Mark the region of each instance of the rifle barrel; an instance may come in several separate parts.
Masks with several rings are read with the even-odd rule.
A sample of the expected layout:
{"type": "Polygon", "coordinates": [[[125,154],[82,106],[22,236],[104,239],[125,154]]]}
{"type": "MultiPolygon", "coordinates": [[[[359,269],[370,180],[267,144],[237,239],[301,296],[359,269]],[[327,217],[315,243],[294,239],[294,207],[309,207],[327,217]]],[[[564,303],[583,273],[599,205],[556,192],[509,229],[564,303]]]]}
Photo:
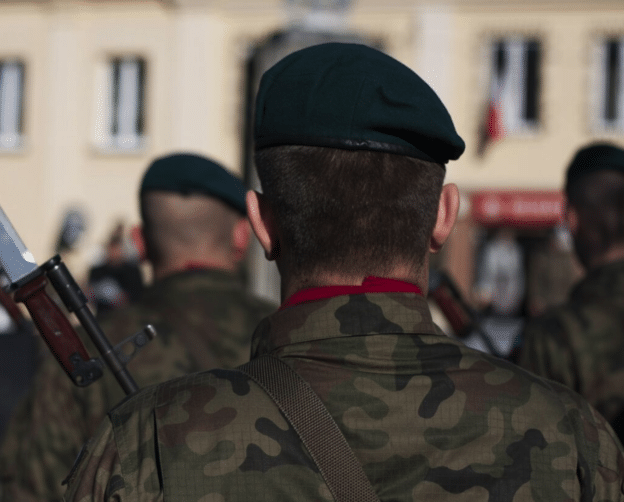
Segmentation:
{"type": "Polygon", "coordinates": [[[74,313],[100,353],[104,361],[111,370],[124,391],[128,395],[138,392],[138,386],[124,365],[119,359],[110,343],[87,305],[87,299],[65,265],[57,255],[43,265],[47,276],[69,311],[74,313]]]}

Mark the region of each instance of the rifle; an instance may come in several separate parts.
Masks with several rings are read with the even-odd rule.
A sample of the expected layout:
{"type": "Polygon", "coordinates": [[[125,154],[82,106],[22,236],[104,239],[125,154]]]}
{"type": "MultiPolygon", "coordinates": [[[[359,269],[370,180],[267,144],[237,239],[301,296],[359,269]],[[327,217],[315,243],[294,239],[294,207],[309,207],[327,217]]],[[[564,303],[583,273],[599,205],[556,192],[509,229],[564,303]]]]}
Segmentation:
{"type": "Polygon", "coordinates": [[[481,322],[479,314],[471,307],[467,304],[457,286],[450,276],[444,272],[439,270],[431,269],[429,275],[429,295],[436,303],[449,322],[455,334],[459,339],[464,338],[473,333],[477,334],[486,346],[490,353],[498,357],[503,357],[495,347],[481,326],[481,322]]]}
{"type": "Polygon", "coordinates": [[[34,258],[17,233],[5,213],[0,206],[0,262],[11,284],[9,288],[15,301],[24,303],[37,329],[56,358],[75,385],[83,387],[89,385],[101,377],[103,373],[103,365],[99,359],[91,358],[72,325],[54,301],[50,298],[45,289],[49,281],[69,312],[74,313],[85,331],[93,342],[105,363],[112,372],[124,391],[129,395],[138,391],[138,386],[126,368],[126,364],[133,358],[144,345],[156,336],[155,330],[150,324],[113,348],[88,306],[86,297],[59,256],[55,256],[40,266],[37,265],[34,258]],[[130,354],[124,353],[123,347],[132,343],[133,349],[130,354]]]}

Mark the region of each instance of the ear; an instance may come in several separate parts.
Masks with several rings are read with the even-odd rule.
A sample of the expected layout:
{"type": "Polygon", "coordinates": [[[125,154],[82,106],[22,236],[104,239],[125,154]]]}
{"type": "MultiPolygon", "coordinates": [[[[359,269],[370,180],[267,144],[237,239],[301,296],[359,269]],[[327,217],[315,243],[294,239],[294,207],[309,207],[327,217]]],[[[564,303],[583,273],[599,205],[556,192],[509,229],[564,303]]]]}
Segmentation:
{"type": "Polygon", "coordinates": [[[564,216],[565,220],[567,226],[570,231],[571,235],[576,235],[578,231],[579,221],[579,214],[575,207],[571,205],[567,201],[566,203],[565,212],[564,216]]]}
{"type": "Polygon", "coordinates": [[[252,229],[269,260],[274,260],[279,249],[279,241],[273,213],[270,206],[262,194],[249,190],[246,196],[246,202],[249,221],[252,229]]]}
{"type": "Polygon", "coordinates": [[[429,252],[436,253],[440,250],[450,234],[456,221],[459,207],[459,193],[456,184],[448,184],[443,186],[440,198],[436,222],[433,231],[430,241],[429,252]]]}
{"type": "Polygon", "coordinates": [[[238,263],[244,259],[249,245],[251,234],[251,228],[247,218],[244,217],[237,220],[233,228],[232,235],[232,245],[233,257],[236,263],[238,263]]]}
{"type": "Polygon", "coordinates": [[[133,245],[137,251],[138,256],[140,261],[144,261],[147,257],[145,242],[146,242],[145,235],[145,231],[143,225],[134,225],[130,231],[130,238],[133,245]]]}

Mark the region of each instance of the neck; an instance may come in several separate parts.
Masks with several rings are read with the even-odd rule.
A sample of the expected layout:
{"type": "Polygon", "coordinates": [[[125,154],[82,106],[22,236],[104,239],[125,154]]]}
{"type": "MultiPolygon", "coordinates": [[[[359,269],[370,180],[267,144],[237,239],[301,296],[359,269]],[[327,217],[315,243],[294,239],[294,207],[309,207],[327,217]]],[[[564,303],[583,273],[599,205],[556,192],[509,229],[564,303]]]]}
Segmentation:
{"type": "Polygon", "coordinates": [[[428,290],[428,266],[423,266],[416,270],[412,267],[407,267],[399,266],[386,273],[377,273],[373,272],[369,273],[353,275],[347,275],[334,272],[322,272],[310,274],[309,276],[303,276],[289,277],[287,273],[282,275],[281,292],[281,300],[283,301],[291,296],[298,291],[309,288],[327,286],[357,286],[361,285],[366,277],[374,276],[404,281],[417,285],[426,297],[428,290]]]}
{"type": "Polygon", "coordinates": [[[235,272],[235,266],[232,264],[225,261],[213,260],[200,260],[191,259],[184,261],[181,260],[176,262],[153,267],[153,276],[155,281],[177,273],[195,269],[222,270],[231,272],[235,272]]]}

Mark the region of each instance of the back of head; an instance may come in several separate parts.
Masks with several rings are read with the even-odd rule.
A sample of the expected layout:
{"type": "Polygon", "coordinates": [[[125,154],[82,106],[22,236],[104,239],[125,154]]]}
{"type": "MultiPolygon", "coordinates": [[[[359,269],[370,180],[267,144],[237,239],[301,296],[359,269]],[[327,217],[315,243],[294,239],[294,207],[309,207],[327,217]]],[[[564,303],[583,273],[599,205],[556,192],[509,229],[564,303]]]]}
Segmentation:
{"type": "Polygon", "coordinates": [[[567,171],[565,189],[569,204],[578,215],[578,228],[575,240],[577,255],[586,266],[614,246],[624,244],[624,149],[608,143],[596,143],[580,149],[575,155],[567,171]]]}
{"type": "Polygon", "coordinates": [[[232,250],[231,234],[236,221],[241,217],[231,207],[217,199],[197,194],[184,195],[163,191],[149,191],[142,196],[142,208],[147,256],[154,266],[158,267],[177,260],[199,263],[207,255],[213,259],[226,257],[232,250]]]}
{"type": "Polygon", "coordinates": [[[140,200],[147,257],[156,268],[178,261],[200,261],[207,256],[218,258],[230,252],[232,230],[237,221],[245,215],[244,195],[245,189],[241,181],[216,162],[194,154],[175,154],[156,159],[145,173],[140,190],[140,200]]]}
{"type": "Polygon", "coordinates": [[[433,90],[410,69],[383,53],[362,45],[332,43],[307,48],[287,56],[263,75],[257,98],[255,122],[256,163],[264,194],[273,207],[288,256],[288,264],[295,273],[309,275],[319,271],[383,275],[398,263],[412,267],[421,266],[428,248],[447,162],[460,156],[464,149],[463,140],[457,135],[448,112],[433,90]]]}
{"type": "Polygon", "coordinates": [[[362,272],[385,277],[397,263],[416,268],[421,267],[435,220],[444,173],[441,165],[413,158],[380,152],[343,150],[331,148],[300,146],[284,146],[264,149],[256,153],[256,162],[264,193],[271,202],[277,217],[285,247],[290,250],[288,266],[298,275],[311,276],[321,271],[355,275],[362,272]]]}

